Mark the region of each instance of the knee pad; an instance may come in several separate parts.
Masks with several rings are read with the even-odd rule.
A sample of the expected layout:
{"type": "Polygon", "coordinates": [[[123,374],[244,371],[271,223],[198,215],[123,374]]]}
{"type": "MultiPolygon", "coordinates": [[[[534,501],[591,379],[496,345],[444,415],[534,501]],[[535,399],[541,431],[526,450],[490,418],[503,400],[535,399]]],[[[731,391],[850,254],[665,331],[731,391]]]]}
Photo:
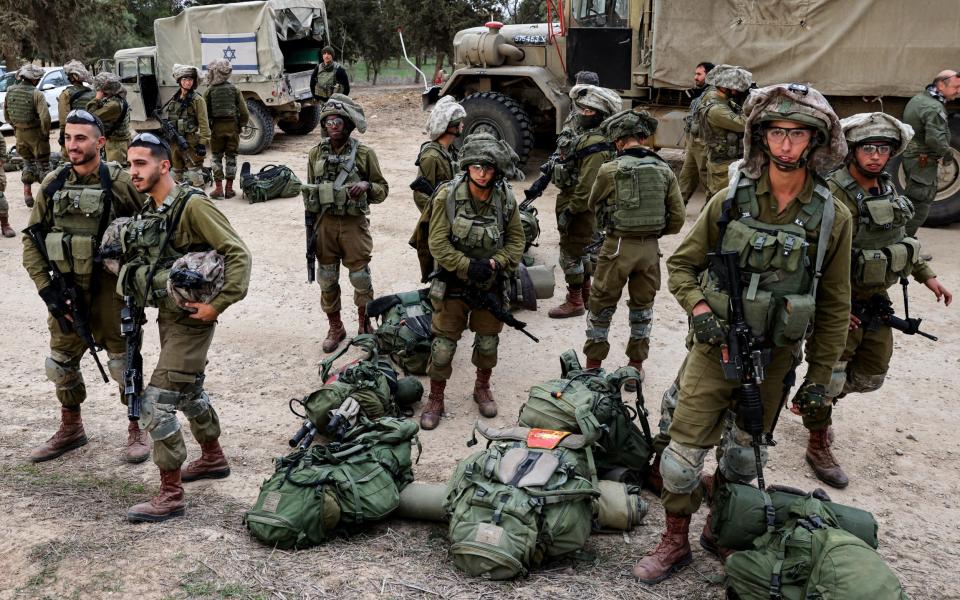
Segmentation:
{"type": "Polygon", "coordinates": [[[58,390],[69,390],[83,384],[82,374],[79,368],[78,361],[70,360],[64,355],[57,353],[56,357],[48,357],[45,362],[45,369],[48,379],[53,382],[58,390]]]}
{"type": "Polygon", "coordinates": [[[703,468],[706,455],[710,449],[683,445],[671,440],[661,456],[660,472],[663,479],[663,487],[672,493],[681,494],[691,494],[700,483],[700,474],[703,468]]]}
{"type": "Polygon", "coordinates": [[[140,425],[142,429],[148,432],[154,441],[160,441],[168,438],[175,434],[180,428],[180,424],[176,414],[178,402],[182,396],[177,392],[161,389],[154,386],[148,386],[144,392],[141,402],[140,425]]]}
{"type": "MultiPolygon", "coordinates": [[[[728,426],[724,433],[721,445],[722,453],[719,460],[720,471],[727,480],[735,483],[750,484],[757,476],[756,458],[750,434],[740,429],[735,423],[728,426]]],[[[761,465],[766,466],[768,453],[766,446],[761,446],[761,465]]]]}
{"type": "Polygon", "coordinates": [[[588,327],[586,331],[586,335],[587,339],[596,340],[607,340],[612,319],[616,309],[616,306],[601,309],[597,314],[588,310],[587,317],[588,327]]]}
{"type": "Polygon", "coordinates": [[[339,263],[321,264],[317,265],[317,280],[322,292],[330,293],[335,292],[339,289],[339,263]]]}
{"type": "Polygon", "coordinates": [[[185,394],[181,395],[177,405],[178,409],[183,412],[187,419],[194,420],[209,411],[211,406],[208,395],[204,390],[194,394],[185,394]]]}
{"type": "Polygon", "coordinates": [[[663,393],[661,404],[661,418],[659,422],[659,429],[662,434],[667,434],[669,428],[672,423],[673,415],[678,403],[679,388],[676,379],[667,390],[663,393]]]}
{"type": "Polygon", "coordinates": [[[372,280],[370,271],[368,266],[366,266],[361,269],[356,271],[350,271],[348,275],[351,284],[357,292],[366,292],[372,290],[372,280]]]}
{"type": "Polygon", "coordinates": [[[870,375],[859,373],[853,370],[846,379],[841,391],[843,394],[856,393],[867,393],[880,389],[885,379],[885,373],[870,375]]]}
{"type": "Polygon", "coordinates": [[[826,395],[830,398],[836,398],[842,394],[847,380],[847,361],[838,361],[834,366],[832,371],[830,380],[826,387],[826,395]]]}
{"type": "Polygon", "coordinates": [[[204,184],[203,173],[198,169],[189,169],[186,174],[189,181],[192,186],[200,188],[203,188],[204,184]]]}
{"type": "Polygon", "coordinates": [[[123,386],[123,376],[126,365],[126,358],[125,354],[118,354],[108,353],[108,357],[107,368],[113,380],[123,386]]]}
{"type": "Polygon", "coordinates": [[[473,345],[478,354],[482,355],[491,356],[496,355],[499,341],[499,335],[486,335],[476,334],[473,345]]]}
{"type": "Polygon", "coordinates": [[[630,338],[637,339],[649,338],[652,328],[653,307],[644,309],[629,309],[630,338]]]}
{"type": "Polygon", "coordinates": [[[436,336],[431,345],[431,360],[434,366],[442,368],[450,366],[458,344],[454,341],[444,337],[436,336]]]}

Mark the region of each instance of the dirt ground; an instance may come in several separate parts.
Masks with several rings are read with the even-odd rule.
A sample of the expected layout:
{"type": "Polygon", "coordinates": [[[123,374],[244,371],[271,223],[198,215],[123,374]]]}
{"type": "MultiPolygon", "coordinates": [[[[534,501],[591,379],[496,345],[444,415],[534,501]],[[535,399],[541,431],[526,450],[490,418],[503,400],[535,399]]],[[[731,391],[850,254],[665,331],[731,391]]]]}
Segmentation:
{"type": "MultiPolygon", "coordinates": [[[[546,565],[525,579],[504,583],[468,579],[451,565],[443,525],[391,521],[374,526],[366,534],[297,553],[270,550],[250,539],[240,520],[298,424],[286,404],[318,387],[317,365],[326,324],[319,306],[319,288],[304,282],[302,203],[297,197],[252,205],[239,197],[218,203],[253,251],[254,267],[249,296],[222,316],[212,349],[206,383],[223,425],[222,443],[232,463],[232,475],[223,481],[187,483],[187,516],[162,524],[129,524],[124,509],[154,493],[159,480],[153,462],[132,466],[120,461],[126,422],[115,386],[99,383],[91,359],[83,361],[89,396],[83,413],[90,444],[55,461],[34,465],[26,461],[28,450],[54,432],[59,417],[52,386],[43,375],[48,339],[43,305],[20,263],[20,239],[0,239],[0,364],[4,365],[0,392],[0,598],[494,598],[723,598],[721,565],[696,544],[704,511],[692,523],[695,563],[661,586],[649,587],[635,582],[629,574],[632,564],[657,542],[664,515],[655,498],[645,524],[628,534],[593,536],[581,557],[546,565]]],[[[960,598],[956,566],[960,560],[960,428],[955,395],[960,379],[960,307],[944,310],[921,285],[912,285],[911,309],[941,341],[896,335],[895,365],[880,393],[843,399],[835,414],[836,452],[853,481],[846,491],[829,490],[834,500],[872,510],[880,523],[881,553],[899,575],[912,599],[960,598]]],[[[385,204],[373,207],[374,258],[371,267],[377,295],[417,288],[416,256],[406,243],[417,214],[408,188],[425,121],[416,89],[367,89],[355,94],[366,110],[370,130],[361,138],[375,149],[392,191],[385,204]]],[[[558,353],[584,344],[584,320],[549,320],[542,308],[517,314],[542,341],[538,345],[509,328],[503,333],[493,387],[501,409],[495,423],[512,424],[530,384],[558,375],[558,353]]],[[[455,359],[455,374],[448,387],[448,414],[437,431],[422,432],[423,453],[414,471],[419,480],[442,483],[469,449],[464,445],[477,412],[469,396],[473,374],[467,337],[455,359]]],[[[666,289],[658,298],[645,391],[656,428],[660,397],[682,361],[686,319],[666,289]]],[[[812,490],[817,484],[803,458],[805,433],[797,417],[783,413],[766,480],[812,490]]],[[[953,251],[960,236],[960,225],[921,232],[945,285],[960,292],[960,269],[953,251]]],[[[283,162],[304,176],[306,155],[318,136],[294,137],[279,132],[270,151],[249,158],[255,167],[283,162]]],[[[534,253],[538,263],[555,264],[558,256],[552,187],[538,202],[543,233],[534,253]]],[[[626,307],[616,313],[609,367],[625,362],[626,307]]],[[[27,218],[17,173],[6,174],[14,228],[22,228],[27,218]]],[[[157,331],[149,324],[143,353],[148,372],[158,356],[157,331]]],[[[704,200],[699,194],[688,208],[688,228],[704,200]]],[[[663,254],[669,255],[681,237],[662,239],[663,254]]],[[[547,308],[559,302],[562,277],[557,269],[557,297],[542,303],[547,308]]],[[[198,446],[187,434],[190,459],[198,456],[198,446]]],[[[542,152],[529,163],[528,182],[533,177],[542,152]]],[[[348,328],[357,327],[354,313],[344,313],[348,328]]]]}

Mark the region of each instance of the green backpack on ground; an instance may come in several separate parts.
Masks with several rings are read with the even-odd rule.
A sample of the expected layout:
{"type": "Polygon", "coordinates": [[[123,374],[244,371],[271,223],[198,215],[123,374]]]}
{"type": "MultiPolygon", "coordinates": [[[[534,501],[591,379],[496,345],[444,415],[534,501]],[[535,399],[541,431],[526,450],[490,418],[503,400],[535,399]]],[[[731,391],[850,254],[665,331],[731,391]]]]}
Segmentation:
{"type": "Polygon", "coordinates": [[[297,196],[301,191],[301,182],[289,167],[282,165],[266,165],[256,174],[250,174],[250,162],[244,162],[241,168],[240,179],[240,186],[243,193],[250,203],[258,203],[277,198],[283,198],[297,196]]]}
{"type": "Polygon", "coordinates": [[[727,598],[743,600],[903,600],[907,598],[897,577],[873,548],[859,538],[841,528],[833,511],[822,502],[812,497],[800,497],[789,508],[790,517],[782,528],[765,534],[754,541],[754,549],[733,553],[725,562],[727,598]]]}
{"type": "Polygon", "coordinates": [[[428,289],[423,289],[381,297],[367,303],[367,315],[371,318],[379,319],[375,334],[384,353],[389,355],[409,374],[425,374],[431,351],[432,335],[432,316],[433,308],[428,297],[428,289]]]}
{"type": "Polygon", "coordinates": [[[445,511],[449,517],[450,552],[456,566],[472,576],[501,580],[523,575],[546,558],[562,556],[581,549],[590,535],[600,493],[590,448],[593,438],[561,432],[517,427],[499,430],[477,423],[476,431],[489,440],[487,448],[460,461],[446,488],[445,511]]]}
{"type": "Polygon", "coordinates": [[[593,430],[600,430],[600,438],[593,451],[598,473],[601,479],[640,482],[648,472],[653,453],[653,444],[640,385],[634,409],[623,403],[620,389],[628,380],[639,379],[640,373],[636,368],[626,366],[608,374],[601,370],[586,370],[581,367],[575,351],[569,350],[560,355],[562,377],[530,387],[528,401],[521,408],[518,423],[523,426],[574,432],[590,435],[593,430]]]}
{"type": "Polygon", "coordinates": [[[383,519],[398,507],[400,491],[414,479],[411,467],[411,444],[417,441],[418,426],[414,421],[387,417],[372,421],[362,418],[341,441],[297,451],[275,461],[275,473],[262,484],[256,504],[244,515],[244,521],[252,536],[268,546],[298,549],[322,543],[332,536],[356,531],[366,524],[383,519]]]}

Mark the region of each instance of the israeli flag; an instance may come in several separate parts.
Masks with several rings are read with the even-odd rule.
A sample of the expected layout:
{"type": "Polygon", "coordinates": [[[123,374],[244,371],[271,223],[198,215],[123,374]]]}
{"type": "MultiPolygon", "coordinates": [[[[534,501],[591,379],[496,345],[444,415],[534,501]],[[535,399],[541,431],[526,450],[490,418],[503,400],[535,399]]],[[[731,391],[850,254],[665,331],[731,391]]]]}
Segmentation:
{"type": "Polygon", "coordinates": [[[249,33],[209,34],[200,34],[203,71],[207,71],[207,66],[213,59],[226,59],[231,63],[234,74],[259,74],[257,51],[256,32],[249,33]]]}

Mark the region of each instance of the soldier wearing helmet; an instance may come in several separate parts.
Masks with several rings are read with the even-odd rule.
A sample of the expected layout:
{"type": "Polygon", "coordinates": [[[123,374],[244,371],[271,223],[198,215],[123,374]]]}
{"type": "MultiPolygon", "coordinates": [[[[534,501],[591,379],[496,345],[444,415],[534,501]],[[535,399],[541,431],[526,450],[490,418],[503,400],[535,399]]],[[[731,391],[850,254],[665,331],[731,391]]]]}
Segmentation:
{"type": "Polygon", "coordinates": [[[15,134],[17,151],[24,161],[21,180],[24,185],[24,200],[27,207],[32,209],[34,202],[31,187],[32,183],[41,181],[50,168],[49,162],[50,156],[49,133],[51,125],[50,115],[44,95],[36,88],[44,73],[42,68],[28,63],[22,66],[17,73],[17,82],[7,90],[4,106],[4,120],[13,126],[15,134]]]}
{"type": "Polygon", "coordinates": [[[120,79],[115,73],[101,72],[95,78],[96,97],[87,103],[87,109],[104,123],[106,142],[105,150],[107,159],[127,166],[127,149],[130,142],[130,111],[120,79]]]}
{"type": "MultiPolygon", "coordinates": [[[[426,129],[430,140],[421,145],[415,164],[418,168],[417,179],[423,178],[432,190],[442,182],[451,180],[456,172],[457,150],[451,145],[461,135],[463,128],[463,121],[466,116],[466,110],[451,96],[445,96],[436,103],[427,120],[426,129]]],[[[424,189],[414,190],[414,202],[422,214],[427,207],[431,196],[424,189]]]]}
{"type": "Polygon", "coordinates": [[[516,153],[504,142],[487,133],[475,133],[466,137],[460,153],[460,175],[440,187],[433,197],[429,230],[429,248],[438,266],[444,273],[442,279],[435,279],[430,291],[435,310],[432,317],[433,341],[427,371],[430,381],[429,399],[421,414],[420,423],[423,429],[436,429],[444,413],[444,394],[447,381],[452,375],[452,363],[459,339],[467,328],[475,333],[472,361],[477,370],[473,396],[482,417],[494,417],[498,412],[490,387],[492,369],[497,365],[497,348],[503,323],[486,310],[474,310],[463,300],[456,297],[456,291],[471,287],[501,295],[503,275],[516,271],[526,244],[518,206],[506,179],[521,177],[516,153]]]}
{"type": "Polygon", "coordinates": [[[214,59],[208,66],[207,78],[209,86],[203,95],[211,125],[211,160],[216,188],[211,194],[211,198],[233,198],[236,194],[232,187],[235,179],[240,130],[249,122],[249,112],[241,92],[228,80],[233,70],[230,62],[224,59],[214,59]],[[226,190],[222,187],[226,178],[226,190]]]}
{"type": "Polygon", "coordinates": [[[66,160],[66,149],[64,143],[64,131],[67,114],[72,110],[86,107],[88,102],[93,99],[95,92],[88,84],[93,83],[93,76],[88,72],[83,63],[77,60],[72,60],[63,65],[64,73],[67,77],[70,85],[65,88],[58,97],[58,113],[60,128],[59,141],[62,161],[66,160]]]}
{"type": "Polygon", "coordinates": [[[323,106],[320,115],[320,122],[327,135],[309,151],[307,170],[308,183],[305,194],[308,210],[320,214],[313,226],[318,271],[317,279],[321,289],[321,307],[328,319],[329,328],[322,345],[323,352],[332,352],[347,335],[341,317],[341,290],[339,282],[340,264],[346,266],[350,282],[354,289],[354,303],[357,309],[360,334],[372,332],[366,313],[366,304],[374,298],[372,279],[369,266],[373,245],[369,224],[370,205],[382,203],[388,195],[389,187],[381,172],[377,156],[373,149],[350,136],[355,129],[362,134],[367,130],[363,108],[348,96],[333,94],[323,106]]]}
{"type": "Polygon", "coordinates": [[[698,133],[705,146],[705,159],[707,179],[704,183],[707,199],[728,184],[728,166],[743,155],[744,116],[741,107],[746,95],[753,84],[752,73],[739,66],[722,64],[714,67],[706,76],[705,82],[713,87],[702,95],[696,109],[696,118],[698,133]]]}
{"type": "Polygon", "coordinates": [[[660,287],[660,254],[658,240],[661,236],[678,233],[683,226],[685,211],[676,178],[665,160],[641,145],[656,131],[658,121],[646,111],[633,109],[617,113],[603,122],[601,132],[616,145],[617,157],[599,167],[588,201],[590,211],[601,215],[605,238],[599,254],[587,319],[588,323],[584,348],[588,368],[598,368],[609,353],[608,333],[624,286],[629,290],[629,339],[626,349],[629,365],[641,370],[649,351],[649,340],[652,323],[654,298],[660,287]]]}
{"type": "Polygon", "coordinates": [[[565,301],[547,313],[552,318],[566,318],[584,315],[585,303],[589,297],[594,260],[583,251],[593,242],[597,233],[596,217],[586,204],[599,166],[613,157],[613,147],[598,129],[605,118],[620,110],[622,104],[618,95],[609,89],[587,84],[573,86],[569,94],[576,114],[574,126],[563,130],[558,138],[557,149],[558,157],[553,163],[552,181],[559,190],[556,203],[557,224],[560,237],[559,260],[568,289],[565,301]]]}
{"type": "Polygon", "coordinates": [[[161,111],[187,143],[188,147],[183,149],[173,140],[167,140],[171,144],[173,177],[179,183],[185,180],[194,187],[204,188],[202,168],[204,159],[211,135],[208,114],[205,99],[195,90],[199,84],[199,76],[197,68],[189,65],[175,64],[172,74],[179,86],[179,90],[162,106],[161,111]]]}
{"type": "Polygon", "coordinates": [[[854,114],[840,122],[850,150],[843,164],[826,177],[833,195],[844,204],[853,216],[852,265],[851,274],[852,308],[845,348],[833,371],[826,393],[828,400],[820,407],[803,413],[803,423],[810,433],[805,457],[820,480],[834,487],[845,488],[849,480],[830,449],[832,435],[829,431],[833,406],[837,399],[851,393],[867,393],[880,388],[888,371],[893,350],[893,330],[881,320],[875,309],[889,301],[888,288],[911,275],[934,293],[938,302],[942,299],[948,307],[953,298],[921,256],[919,240],[907,234],[906,227],[915,212],[908,197],[898,194],[890,176],[884,169],[890,159],[904,150],[913,135],[912,127],[883,112],[854,114]]]}
{"type": "MultiPolygon", "coordinates": [[[[715,490],[727,482],[747,484],[759,475],[750,423],[740,409],[741,374],[727,378],[722,361],[728,343],[729,289],[726,270],[709,258],[708,253],[734,252],[739,258],[744,314],[764,376],[755,384],[763,414],[755,429],[770,433],[784,398],[789,392],[804,342],[807,372],[795,400],[808,413],[825,405],[833,366],[842,354],[849,323],[852,218],[849,211],[831,193],[818,173],[834,168],[848,153],[837,115],[818,91],[799,84],[779,84],[753,91],[744,106],[745,159],[729,187],[710,198],[700,217],[667,262],[669,289],[690,316],[692,344],[680,376],[678,401],[668,431],[671,440],[660,455],[661,497],[666,514],[666,528],[660,543],[633,568],[640,581],[658,583],[692,560],[688,535],[692,515],[699,509],[707,484],[715,490]],[[708,451],[719,444],[721,453],[717,471],[702,484],[700,474],[708,451]]],[[[709,514],[700,541],[707,550],[723,555],[711,533],[709,514]]],[[[760,465],[766,461],[766,447],[760,446],[760,465]]]]}

